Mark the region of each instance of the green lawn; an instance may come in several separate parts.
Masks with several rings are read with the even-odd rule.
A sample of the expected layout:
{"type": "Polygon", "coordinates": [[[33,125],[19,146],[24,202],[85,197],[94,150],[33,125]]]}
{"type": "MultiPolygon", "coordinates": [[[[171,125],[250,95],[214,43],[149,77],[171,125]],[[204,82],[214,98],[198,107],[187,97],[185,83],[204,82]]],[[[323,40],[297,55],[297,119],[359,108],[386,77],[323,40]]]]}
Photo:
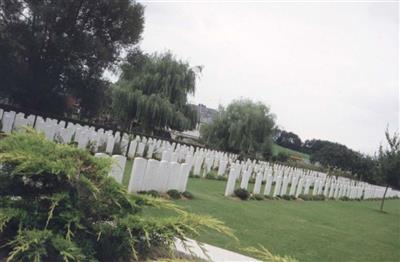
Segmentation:
{"type": "Polygon", "coordinates": [[[310,159],[310,156],[307,154],[302,153],[288,148],[283,147],[277,144],[273,143],[272,146],[272,152],[275,156],[276,155],[280,152],[287,153],[285,154],[292,155],[303,158],[303,159],[308,160],[310,159]]]}
{"type": "MultiPolygon", "coordinates": [[[[250,246],[262,245],[269,249],[272,253],[282,255],[289,255],[303,262],[312,261],[400,261],[400,241],[399,237],[400,207],[400,200],[388,200],[385,204],[386,213],[378,213],[379,201],[352,202],[332,201],[314,202],[276,200],[250,201],[241,201],[223,196],[225,182],[195,178],[190,178],[188,186],[188,190],[194,194],[197,199],[191,200],[177,200],[177,204],[194,213],[211,215],[223,221],[234,230],[239,242],[234,241],[227,237],[213,232],[204,232],[198,240],[234,251],[245,253],[240,249],[250,246]]],[[[163,211],[147,213],[151,216],[160,216],[165,215],[163,211]]]]}

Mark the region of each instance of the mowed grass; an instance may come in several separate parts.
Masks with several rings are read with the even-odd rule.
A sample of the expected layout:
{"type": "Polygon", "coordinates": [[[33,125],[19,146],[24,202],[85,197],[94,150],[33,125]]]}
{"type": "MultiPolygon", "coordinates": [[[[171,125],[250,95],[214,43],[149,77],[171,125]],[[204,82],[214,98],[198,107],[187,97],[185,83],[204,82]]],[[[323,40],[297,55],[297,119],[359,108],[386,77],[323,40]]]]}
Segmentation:
{"type": "Polygon", "coordinates": [[[295,156],[300,157],[304,159],[309,161],[310,157],[309,155],[304,153],[300,152],[287,148],[281,146],[277,144],[273,143],[272,146],[272,151],[273,155],[278,155],[280,151],[281,152],[288,154],[290,156],[295,156]]]}
{"type": "MultiPolygon", "coordinates": [[[[188,211],[195,213],[212,216],[221,220],[232,229],[239,240],[238,242],[226,236],[213,232],[203,232],[197,240],[245,254],[243,250],[245,247],[262,245],[275,254],[292,256],[300,261],[372,261],[400,261],[400,200],[386,200],[385,205],[385,213],[378,212],[380,201],[289,201],[283,200],[241,201],[234,198],[223,197],[226,182],[199,178],[190,178],[187,190],[194,194],[195,200],[179,200],[174,202],[188,211]]],[[[127,187],[131,170],[132,161],[128,161],[123,181],[127,187]]],[[[148,216],[163,216],[170,213],[166,211],[154,210],[145,210],[148,216]]],[[[253,184],[249,186],[252,191],[253,184]]]]}

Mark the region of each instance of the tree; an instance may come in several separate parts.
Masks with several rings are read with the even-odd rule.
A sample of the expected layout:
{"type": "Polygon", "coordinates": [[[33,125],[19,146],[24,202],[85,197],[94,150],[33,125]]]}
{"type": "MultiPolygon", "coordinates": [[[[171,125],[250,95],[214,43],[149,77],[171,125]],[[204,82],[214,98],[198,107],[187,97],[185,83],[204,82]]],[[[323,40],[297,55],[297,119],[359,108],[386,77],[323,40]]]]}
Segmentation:
{"type": "Polygon", "coordinates": [[[51,0],[47,1],[18,0],[0,1],[0,95],[11,103],[15,105],[46,112],[60,114],[68,111],[70,104],[79,104],[83,116],[93,115],[101,105],[104,91],[108,86],[108,82],[102,78],[103,72],[114,65],[123,49],[130,49],[138,43],[143,29],[143,6],[129,0],[68,1],[51,0]]]}
{"type": "Polygon", "coordinates": [[[182,130],[193,129],[198,121],[197,112],[194,108],[187,103],[187,96],[195,92],[197,72],[201,71],[201,67],[190,67],[189,64],[177,59],[169,52],[161,54],[145,54],[138,52],[134,52],[129,55],[126,63],[122,65],[122,73],[120,78],[113,88],[112,97],[112,109],[114,115],[121,125],[130,129],[133,125],[138,124],[147,131],[152,131],[155,129],[165,129],[169,128],[177,130],[182,130]]]}
{"type": "Polygon", "coordinates": [[[187,237],[194,237],[203,229],[209,228],[233,236],[231,230],[218,220],[208,216],[192,215],[163,199],[127,194],[125,188],[108,175],[110,168],[111,160],[92,156],[89,152],[69,145],[59,144],[46,140],[44,135],[29,131],[14,133],[0,140],[0,235],[0,261],[28,261],[122,261],[145,260],[151,250],[164,249],[171,251],[176,238],[185,241],[187,237]],[[177,212],[174,216],[166,216],[152,218],[144,216],[141,211],[143,207],[152,208],[168,208],[177,212]]]}
{"type": "Polygon", "coordinates": [[[302,142],[299,136],[292,132],[288,132],[284,130],[277,130],[277,136],[275,142],[279,145],[293,150],[300,151],[302,147],[302,142]]]}
{"type": "Polygon", "coordinates": [[[266,157],[271,155],[272,132],[275,125],[274,117],[270,112],[270,108],[261,103],[256,103],[246,99],[232,101],[226,108],[220,107],[219,111],[212,124],[201,127],[201,138],[206,144],[215,149],[238,153],[245,157],[256,157],[260,155],[266,157]]]}
{"type": "Polygon", "coordinates": [[[374,175],[374,168],[376,164],[374,159],[369,156],[364,155],[360,153],[350,149],[344,145],[338,143],[334,143],[329,141],[319,140],[314,139],[312,140],[306,140],[303,146],[303,152],[306,152],[310,154],[310,162],[318,162],[322,165],[326,167],[331,167],[340,169],[344,171],[351,171],[353,179],[358,179],[366,181],[373,183],[375,182],[374,175]]]}
{"type": "Polygon", "coordinates": [[[384,202],[389,185],[399,190],[400,186],[400,137],[398,133],[394,133],[392,137],[387,129],[385,133],[386,140],[389,146],[386,150],[382,145],[379,147],[378,160],[378,178],[382,184],[386,186],[385,192],[381,202],[380,211],[383,211],[384,202]]]}

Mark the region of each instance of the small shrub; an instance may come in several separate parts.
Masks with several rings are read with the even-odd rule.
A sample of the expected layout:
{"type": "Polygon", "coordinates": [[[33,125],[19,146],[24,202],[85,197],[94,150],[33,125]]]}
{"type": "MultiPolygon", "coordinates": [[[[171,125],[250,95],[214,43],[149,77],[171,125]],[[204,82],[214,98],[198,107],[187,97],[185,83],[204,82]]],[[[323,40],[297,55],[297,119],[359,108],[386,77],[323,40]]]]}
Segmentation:
{"type": "Polygon", "coordinates": [[[227,177],[223,176],[217,176],[217,180],[222,181],[227,181],[227,177]]]}
{"type": "Polygon", "coordinates": [[[179,199],[181,198],[181,194],[176,190],[174,189],[170,189],[172,190],[168,190],[167,193],[171,198],[177,200],[175,199],[179,199]]]}
{"type": "Polygon", "coordinates": [[[87,146],[86,144],[86,149],[92,154],[94,155],[96,152],[95,147],[96,149],[96,141],[88,141],[87,146]]]}
{"type": "Polygon", "coordinates": [[[276,159],[277,159],[277,161],[281,162],[285,162],[289,160],[289,156],[288,154],[283,152],[279,152],[276,159]]]}
{"type": "Polygon", "coordinates": [[[194,199],[194,195],[190,192],[188,191],[186,191],[182,193],[182,196],[188,199],[194,199]]]}
{"type": "Polygon", "coordinates": [[[309,201],[312,200],[312,197],[309,195],[302,194],[297,197],[305,201],[309,201]]]}
{"type": "Polygon", "coordinates": [[[249,183],[254,184],[255,182],[255,178],[251,177],[249,180],[249,183]]]}
{"type": "Polygon", "coordinates": [[[321,194],[322,195],[316,195],[312,197],[312,200],[318,201],[322,201],[325,200],[326,197],[325,196],[321,194]]]}
{"type": "Polygon", "coordinates": [[[212,172],[210,172],[206,174],[205,178],[208,179],[216,180],[217,178],[217,176],[212,172]]]}
{"type": "Polygon", "coordinates": [[[264,195],[264,198],[269,200],[273,200],[274,198],[272,196],[268,195],[264,195]]]}
{"type": "Polygon", "coordinates": [[[339,200],[344,201],[349,201],[350,200],[347,196],[343,196],[339,198],[339,200]]]}
{"type": "Polygon", "coordinates": [[[156,198],[160,197],[160,193],[158,191],[154,190],[150,190],[146,192],[148,193],[146,194],[153,196],[151,197],[156,197],[156,198]]]}
{"type": "Polygon", "coordinates": [[[261,194],[256,194],[252,197],[254,197],[254,199],[260,201],[265,199],[263,195],[261,194]]]}
{"type": "Polygon", "coordinates": [[[234,191],[234,193],[235,195],[242,200],[248,200],[250,196],[250,193],[245,189],[239,188],[234,191]]]}
{"type": "Polygon", "coordinates": [[[285,195],[281,196],[282,199],[287,200],[293,200],[296,198],[294,196],[288,195],[285,195]]]}
{"type": "Polygon", "coordinates": [[[64,143],[63,139],[59,133],[57,133],[54,138],[53,141],[56,143],[60,143],[60,144],[64,143]]]}

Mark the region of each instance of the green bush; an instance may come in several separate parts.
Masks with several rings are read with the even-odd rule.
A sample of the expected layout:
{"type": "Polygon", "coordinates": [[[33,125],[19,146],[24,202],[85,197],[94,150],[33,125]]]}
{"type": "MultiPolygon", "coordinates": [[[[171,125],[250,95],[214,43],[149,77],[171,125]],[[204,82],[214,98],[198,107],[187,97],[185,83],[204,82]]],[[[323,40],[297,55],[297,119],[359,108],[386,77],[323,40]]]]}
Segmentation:
{"type": "Polygon", "coordinates": [[[281,198],[285,200],[293,200],[296,198],[294,196],[288,195],[284,195],[279,198],[281,198]]]}
{"type": "Polygon", "coordinates": [[[194,199],[194,195],[190,192],[188,191],[184,191],[182,194],[182,196],[188,199],[194,199]]]}
{"type": "Polygon", "coordinates": [[[155,190],[152,190],[146,191],[143,190],[141,191],[136,192],[141,195],[149,195],[153,197],[161,197],[160,193],[159,192],[155,190]]]}
{"type": "Polygon", "coordinates": [[[225,176],[217,176],[217,180],[222,181],[227,181],[227,177],[225,176]]]}
{"type": "Polygon", "coordinates": [[[351,199],[346,196],[343,196],[339,198],[339,200],[344,201],[348,201],[351,199]]]}
{"type": "Polygon", "coordinates": [[[210,179],[215,180],[217,179],[217,176],[213,173],[215,172],[210,171],[212,172],[207,173],[205,177],[206,179],[210,179]]]}
{"type": "Polygon", "coordinates": [[[302,194],[298,196],[300,197],[298,198],[300,198],[305,201],[322,201],[326,199],[326,197],[325,196],[321,194],[322,195],[314,195],[316,196],[310,195],[306,195],[302,194]]]}
{"type": "Polygon", "coordinates": [[[199,228],[210,227],[220,232],[224,232],[232,236],[232,232],[221,222],[211,217],[194,215],[178,208],[170,202],[159,198],[127,194],[125,189],[112,178],[108,176],[111,160],[92,156],[88,151],[67,145],[50,142],[42,135],[30,130],[24,132],[17,132],[0,139],[0,261],[129,261],[143,259],[154,249],[172,249],[175,238],[182,239],[196,236],[199,228]],[[175,216],[150,218],[142,215],[141,210],[143,206],[159,208],[168,208],[176,211],[175,216]]]}
{"type": "Polygon", "coordinates": [[[158,191],[154,190],[151,190],[147,191],[147,194],[151,195],[153,197],[157,197],[155,198],[160,197],[160,193],[158,191]]]}
{"type": "Polygon", "coordinates": [[[181,194],[179,193],[180,192],[174,189],[170,189],[172,190],[168,190],[167,193],[171,198],[177,200],[175,199],[179,199],[181,198],[181,194]]]}
{"type": "Polygon", "coordinates": [[[289,155],[287,153],[283,152],[279,152],[276,157],[276,160],[280,162],[287,162],[289,159],[289,155]]]}
{"type": "Polygon", "coordinates": [[[318,201],[322,201],[326,199],[326,197],[322,194],[318,195],[316,195],[312,197],[312,200],[318,201]]]}
{"type": "Polygon", "coordinates": [[[96,149],[96,142],[94,141],[89,141],[86,146],[86,148],[90,153],[94,155],[96,152],[95,147],[96,149]]]}
{"type": "Polygon", "coordinates": [[[254,196],[253,196],[255,200],[259,200],[257,201],[264,200],[265,199],[263,195],[261,194],[254,194],[254,196]]]}
{"type": "Polygon", "coordinates": [[[248,200],[250,198],[250,194],[246,189],[238,188],[239,189],[235,189],[234,192],[235,196],[236,196],[242,200],[248,200]]]}
{"type": "Polygon", "coordinates": [[[301,194],[297,197],[305,201],[309,201],[312,200],[312,196],[308,195],[301,194]]]}

